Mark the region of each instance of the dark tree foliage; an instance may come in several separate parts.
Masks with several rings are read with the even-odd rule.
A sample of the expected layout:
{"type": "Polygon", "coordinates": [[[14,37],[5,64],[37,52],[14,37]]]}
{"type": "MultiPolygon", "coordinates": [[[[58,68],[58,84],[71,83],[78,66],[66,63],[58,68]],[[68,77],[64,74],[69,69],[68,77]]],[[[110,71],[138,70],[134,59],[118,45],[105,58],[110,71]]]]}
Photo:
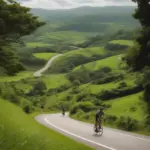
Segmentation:
{"type": "Polygon", "coordinates": [[[38,18],[38,17],[32,15],[32,13],[30,13],[30,9],[26,7],[22,6],[18,3],[13,0],[0,0],[0,66],[5,68],[7,72],[7,74],[12,75],[19,71],[23,69],[23,67],[19,63],[16,56],[15,57],[15,53],[12,47],[12,43],[17,43],[19,42],[21,37],[29,34],[33,32],[39,27],[43,25],[44,23],[39,21],[38,18]]]}
{"type": "Polygon", "coordinates": [[[131,49],[135,52],[133,52],[132,55],[128,55],[126,60],[127,60],[128,65],[132,67],[135,70],[140,70],[145,67],[145,66],[150,65],[150,0],[133,0],[131,1],[136,2],[138,7],[137,8],[135,11],[134,15],[133,15],[135,19],[138,19],[142,27],[140,33],[138,37],[137,35],[136,41],[138,46],[131,49]]]}

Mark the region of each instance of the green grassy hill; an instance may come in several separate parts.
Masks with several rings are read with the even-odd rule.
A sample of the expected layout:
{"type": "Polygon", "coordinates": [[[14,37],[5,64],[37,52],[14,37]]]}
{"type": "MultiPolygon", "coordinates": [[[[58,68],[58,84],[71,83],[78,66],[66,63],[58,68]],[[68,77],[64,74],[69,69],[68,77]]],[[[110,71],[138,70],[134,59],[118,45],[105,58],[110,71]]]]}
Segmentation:
{"type": "Polygon", "coordinates": [[[104,49],[103,47],[93,47],[91,48],[81,49],[77,50],[73,50],[69,52],[65,53],[60,57],[54,61],[51,68],[50,67],[51,72],[66,72],[70,70],[79,65],[92,61],[99,59],[101,59],[107,56],[108,54],[104,49]]]}
{"type": "MultiPolygon", "coordinates": [[[[45,128],[38,124],[29,116],[23,113],[19,106],[27,113],[38,112],[60,111],[62,105],[70,112],[70,116],[80,120],[94,123],[94,118],[96,110],[101,106],[105,108],[105,125],[129,131],[139,132],[149,134],[149,122],[148,105],[144,99],[144,90],[145,72],[132,72],[121,58],[125,53],[129,47],[133,46],[133,29],[138,26],[137,22],[130,16],[133,11],[133,7],[117,7],[97,8],[85,7],[70,10],[58,11],[43,10],[39,9],[32,11],[36,14],[39,14],[41,18],[46,19],[47,24],[36,31],[31,35],[23,38],[25,45],[24,47],[20,46],[17,50],[20,61],[25,66],[27,70],[11,77],[4,74],[4,70],[0,68],[0,93],[2,98],[0,100],[0,133],[5,134],[3,143],[0,142],[0,149],[5,150],[17,150],[42,149],[46,150],[48,149],[83,150],[90,149],[71,140],[63,136],[45,128]],[[60,53],[63,55],[55,60],[52,64],[43,77],[33,77],[33,73],[39,69],[52,57],[60,53]],[[3,100],[2,99],[15,103],[17,106],[3,100]]],[[[3,137],[0,135],[0,139],[3,137]]]]}
{"type": "Polygon", "coordinates": [[[108,42],[111,44],[116,44],[128,46],[133,46],[133,41],[127,40],[115,40],[108,42]]]}
{"type": "Polygon", "coordinates": [[[58,55],[56,54],[58,53],[35,53],[32,55],[39,59],[41,59],[48,60],[54,56],[58,55]]]}
{"type": "MultiPolygon", "coordinates": [[[[118,59],[122,56],[120,55],[116,55],[118,56],[112,56],[104,59],[91,62],[90,62],[86,64],[84,64],[84,68],[89,71],[94,71],[99,69],[103,67],[107,67],[105,66],[109,67],[114,70],[118,70],[120,68],[118,68],[120,61],[120,59],[118,59]]],[[[82,70],[82,66],[77,66],[77,67],[73,69],[73,71],[77,71],[82,70]]]]}
{"type": "Polygon", "coordinates": [[[72,149],[73,150],[91,150],[91,149],[68,138],[45,127],[35,122],[35,120],[21,111],[23,110],[14,105],[8,102],[1,99],[0,100],[0,107],[1,105],[0,114],[0,140],[1,138],[0,149],[3,150],[27,150],[31,149],[42,150],[40,149],[48,150],[53,149],[58,150],[63,149],[68,150],[72,149]]]}

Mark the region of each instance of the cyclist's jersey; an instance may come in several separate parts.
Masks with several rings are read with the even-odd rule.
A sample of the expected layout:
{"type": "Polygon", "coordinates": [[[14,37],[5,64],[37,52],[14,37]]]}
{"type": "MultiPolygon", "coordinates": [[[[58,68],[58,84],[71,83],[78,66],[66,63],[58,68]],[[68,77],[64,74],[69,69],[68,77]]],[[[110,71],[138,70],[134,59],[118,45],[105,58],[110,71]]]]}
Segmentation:
{"type": "Polygon", "coordinates": [[[96,117],[102,117],[104,114],[104,112],[99,110],[96,112],[96,117]]]}

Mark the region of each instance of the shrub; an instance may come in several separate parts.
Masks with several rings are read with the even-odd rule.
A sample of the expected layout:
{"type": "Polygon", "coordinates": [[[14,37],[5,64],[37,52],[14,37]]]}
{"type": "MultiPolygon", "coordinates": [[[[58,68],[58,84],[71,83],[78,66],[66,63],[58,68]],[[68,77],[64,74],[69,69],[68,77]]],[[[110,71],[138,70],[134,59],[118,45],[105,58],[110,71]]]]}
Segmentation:
{"type": "Polygon", "coordinates": [[[74,86],[80,86],[80,84],[81,84],[79,80],[75,80],[73,83],[74,86]]]}
{"type": "Polygon", "coordinates": [[[139,86],[135,86],[133,87],[129,87],[117,88],[110,90],[105,90],[101,91],[97,97],[100,99],[104,100],[108,100],[111,99],[125,96],[137,93],[143,90],[143,87],[139,86]]]}
{"type": "Polygon", "coordinates": [[[119,51],[126,50],[129,46],[117,44],[115,44],[109,43],[105,45],[105,49],[112,51],[119,51]]]}
{"type": "Polygon", "coordinates": [[[83,83],[88,83],[86,82],[90,81],[90,79],[89,72],[85,70],[81,70],[81,71],[72,72],[67,75],[67,78],[72,82],[76,82],[74,81],[78,80],[78,82],[83,83]]]}
{"type": "Polygon", "coordinates": [[[28,114],[31,113],[31,108],[29,104],[26,104],[23,108],[24,112],[28,114]]]}
{"type": "Polygon", "coordinates": [[[150,125],[150,115],[148,115],[145,120],[145,124],[148,125],[150,125]]]}
{"type": "Polygon", "coordinates": [[[121,74],[116,75],[112,74],[107,74],[106,76],[106,74],[102,77],[97,79],[92,82],[94,84],[103,84],[107,83],[118,80],[122,80],[123,79],[123,75],[121,74]]]}
{"type": "Polygon", "coordinates": [[[38,81],[33,87],[31,91],[28,91],[30,92],[26,94],[29,96],[42,95],[44,94],[47,88],[44,82],[42,81],[38,81]]]}
{"type": "Polygon", "coordinates": [[[94,108],[94,107],[93,103],[89,102],[79,102],[74,105],[72,107],[70,111],[70,114],[76,114],[79,109],[85,112],[88,112],[93,110],[94,108]]]}
{"type": "Polygon", "coordinates": [[[138,121],[134,119],[132,119],[132,118],[128,116],[129,117],[124,117],[122,116],[118,119],[117,123],[118,127],[125,130],[130,131],[136,130],[137,128],[138,121]]]}
{"type": "Polygon", "coordinates": [[[132,106],[130,109],[131,112],[134,112],[138,109],[136,107],[132,106]]]}
{"type": "Polygon", "coordinates": [[[80,108],[75,115],[77,119],[78,118],[80,118],[78,119],[83,118],[84,114],[85,114],[84,111],[83,112],[80,108]]]}
{"type": "Polygon", "coordinates": [[[118,88],[122,88],[127,87],[127,83],[125,82],[121,82],[118,87],[118,88]]]}
{"type": "Polygon", "coordinates": [[[68,95],[66,98],[67,101],[70,101],[72,98],[72,96],[68,95]]]}
{"type": "Polygon", "coordinates": [[[104,119],[104,122],[109,123],[114,123],[117,119],[117,117],[113,115],[106,115],[104,119]]]}
{"type": "Polygon", "coordinates": [[[86,93],[81,93],[76,97],[76,101],[79,102],[86,100],[84,99],[89,95],[86,93]]]}
{"type": "Polygon", "coordinates": [[[147,83],[144,87],[144,98],[149,104],[150,106],[150,83],[147,83]]]}

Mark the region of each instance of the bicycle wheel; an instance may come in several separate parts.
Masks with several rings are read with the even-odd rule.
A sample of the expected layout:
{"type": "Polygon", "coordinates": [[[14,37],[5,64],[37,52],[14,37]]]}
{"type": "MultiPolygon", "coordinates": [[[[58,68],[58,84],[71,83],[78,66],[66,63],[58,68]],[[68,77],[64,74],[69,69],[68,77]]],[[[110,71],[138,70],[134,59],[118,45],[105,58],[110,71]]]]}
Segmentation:
{"type": "Polygon", "coordinates": [[[99,130],[99,132],[98,132],[100,136],[103,134],[103,128],[102,126],[99,130]]]}

